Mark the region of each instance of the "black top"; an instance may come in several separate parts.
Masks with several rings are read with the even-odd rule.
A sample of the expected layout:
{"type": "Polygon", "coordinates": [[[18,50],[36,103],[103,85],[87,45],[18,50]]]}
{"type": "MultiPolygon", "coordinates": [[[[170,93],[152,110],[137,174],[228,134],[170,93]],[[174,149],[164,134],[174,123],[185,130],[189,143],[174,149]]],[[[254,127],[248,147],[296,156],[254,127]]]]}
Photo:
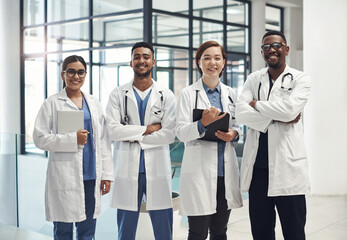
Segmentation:
{"type": "MultiPolygon", "coordinates": [[[[259,168],[268,168],[268,132],[264,133],[260,132],[259,143],[256,159],[254,167],[259,168]]],[[[269,98],[269,97],[273,84],[270,74],[269,75],[269,80],[270,86],[267,101],[269,98]]]]}

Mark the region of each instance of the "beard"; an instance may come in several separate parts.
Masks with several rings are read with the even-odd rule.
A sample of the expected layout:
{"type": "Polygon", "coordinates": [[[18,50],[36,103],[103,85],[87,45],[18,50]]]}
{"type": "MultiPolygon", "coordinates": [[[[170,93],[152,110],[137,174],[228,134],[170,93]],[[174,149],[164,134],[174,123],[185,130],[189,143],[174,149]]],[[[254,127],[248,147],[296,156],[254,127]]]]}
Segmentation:
{"type": "Polygon", "coordinates": [[[274,64],[268,63],[267,63],[269,67],[273,68],[271,69],[276,69],[280,68],[281,64],[278,62],[276,63],[272,63],[274,64]]]}
{"type": "MultiPolygon", "coordinates": [[[[138,71],[134,70],[134,74],[135,72],[136,76],[141,77],[146,77],[150,75],[153,68],[152,68],[147,71],[143,73],[141,73],[138,71]]],[[[137,67],[139,67],[138,65],[137,67]]]]}
{"type": "Polygon", "coordinates": [[[137,75],[135,76],[142,77],[146,77],[150,75],[152,69],[148,71],[147,72],[141,73],[137,71],[135,71],[133,72],[137,75]]]}
{"type": "Polygon", "coordinates": [[[269,60],[266,61],[267,65],[273,69],[277,69],[281,67],[282,66],[281,57],[282,56],[279,52],[277,55],[278,60],[277,58],[277,62],[274,63],[269,60]]]}

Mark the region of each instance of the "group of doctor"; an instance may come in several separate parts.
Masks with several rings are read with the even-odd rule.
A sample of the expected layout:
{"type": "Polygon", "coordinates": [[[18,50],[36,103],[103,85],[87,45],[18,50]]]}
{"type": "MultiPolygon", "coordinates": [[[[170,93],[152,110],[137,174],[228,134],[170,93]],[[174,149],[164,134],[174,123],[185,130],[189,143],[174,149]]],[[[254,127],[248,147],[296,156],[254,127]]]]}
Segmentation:
{"type": "Polygon", "coordinates": [[[248,78],[238,99],[234,90],[219,81],[226,66],[227,56],[222,46],[214,41],[206,41],[196,51],[195,62],[201,77],[198,81],[182,90],[176,106],[175,96],[170,90],[159,85],[152,78],[152,69],[155,64],[154,49],[150,43],[138,42],[132,47],[130,65],[134,73],[133,80],[114,89],[110,94],[105,116],[98,100],[88,93],[81,91],[87,71],[86,64],[82,57],[74,55],[67,57],[63,62],[61,76],[64,86],[62,91],[46,99],[39,110],[35,124],[33,138],[36,146],[49,152],[45,193],[46,219],[54,222],[54,240],[72,240],[74,223],[76,228],[76,238],[80,240],[92,240],[95,234],[96,219],[100,214],[101,195],[108,194],[113,180],[111,207],[117,208],[118,240],[135,240],[141,202],[146,202],[146,208],[150,216],[156,240],[172,240],[173,222],[170,149],[169,144],[174,142],[175,136],[185,144],[180,180],[180,214],[188,217],[188,240],[203,240],[210,236],[211,240],[227,239],[227,226],[231,210],[242,206],[241,190],[249,192],[249,207],[252,235],[255,240],[275,240],[276,207],[281,221],[283,235],[286,240],[305,240],[306,205],[305,194],[309,189],[307,173],[307,160],[303,138],[302,112],[310,92],[310,80],[307,75],[288,66],[285,60],[290,51],[283,33],[271,31],[265,34],[262,40],[261,52],[268,67],[254,72],[248,78]],[[84,111],[84,129],[71,133],[61,134],[57,132],[57,114],[59,110],[84,111]],[[202,140],[210,124],[224,117],[228,113],[229,119],[229,130],[215,132],[218,141],[208,141],[202,140]],[[241,135],[239,123],[249,126],[244,150],[240,177],[235,148],[241,135]],[[200,120],[193,121],[193,109],[204,109],[200,120]],[[115,141],[112,155],[110,141],[115,141]]]}

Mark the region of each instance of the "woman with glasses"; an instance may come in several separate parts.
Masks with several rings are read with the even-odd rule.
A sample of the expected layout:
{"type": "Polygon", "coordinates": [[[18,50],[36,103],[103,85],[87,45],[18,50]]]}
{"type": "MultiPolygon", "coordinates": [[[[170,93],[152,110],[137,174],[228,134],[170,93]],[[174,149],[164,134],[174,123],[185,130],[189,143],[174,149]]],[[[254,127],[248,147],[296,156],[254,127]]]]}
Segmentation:
{"type": "Polygon", "coordinates": [[[185,147],[181,170],[180,183],[180,214],[188,216],[189,229],[188,240],[204,240],[210,232],[210,239],[227,239],[227,225],[231,209],[241,207],[242,201],[239,186],[239,173],[235,147],[239,138],[239,127],[234,118],[236,95],[233,89],[219,81],[226,64],[226,53],[222,46],[214,41],[207,41],[198,48],[195,59],[197,67],[201,77],[198,81],[182,90],[178,101],[176,130],[178,139],[185,143],[185,147]],[[214,122],[228,118],[225,131],[213,131],[212,137],[209,132],[214,122]],[[192,115],[200,109],[203,109],[202,116],[199,120],[192,115]],[[211,136],[205,139],[207,135],[211,136]]]}
{"type": "Polygon", "coordinates": [[[63,62],[61,76],[64,87],[62,91],[47,98],[42,105],[38,113],[35,123],[33,138],[35,145],[42,150],[49,151],[49,160],[47,169],[45,199],[47,221],[53,221],[54,229],[54,239],[71,240],[73,236],[73,223],[75,223],[77,239],[90,240],[95,236],[96,219],[100,214],[100,208],[101,196],[109,192],[113,174],[113,164],[111,156],[110,143],[107,134],[104,115],[98,99],[85,92],[81,91],[86,75],[86,64],[83,58],[79,56],[73,55],[66,58],[63,62]],[[65,132],[61,131],[62,127],[67,128],[62,121],[58,120],[58,115],[65,112],[65,124],[73,121],[77,121],[77,118],[68,117],[69,112],[83,111],[83,129],[78,129],[65,132]]]}

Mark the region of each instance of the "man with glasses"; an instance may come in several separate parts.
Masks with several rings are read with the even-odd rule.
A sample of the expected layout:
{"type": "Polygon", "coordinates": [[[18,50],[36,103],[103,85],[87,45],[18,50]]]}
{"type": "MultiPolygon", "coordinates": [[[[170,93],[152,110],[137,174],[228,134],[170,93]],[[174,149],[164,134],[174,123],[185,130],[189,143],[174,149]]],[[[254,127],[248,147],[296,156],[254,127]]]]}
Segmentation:
{"type": "Polygon", "coordinates": [[[109,137],[114,141],[114,149],[113,154],[116,171],[111,203],[111,207],[117,208],[118,240],[135,240],[137,226],[141,203],[145,201],[147,210],[151,218],[155,240],[171,240],[173,219],[171,180],[171,166],[169,146],[175,139],[175,120],[176,102],[175,97],[171,90],[161,86],[152,79],[152,69],[155,64],[154,50],[151,44],[147,42],[138,42],[132,48],[130,66],[134,72],[133,80],[121,86],[115,88],[110,95],[106,111],[109,137]]]}
{"type": "Polygon", "coordinates": [[[281,32],[271,31],[263,35],[261,50],[262,55],[268,67],[252,73],[248,78],[236,105],[236,118],[239,123],[246,125],[249,129],[244,147],[241,171],[241,190],[249,192],[249,210],[253,240],[275,240],[276,207],[280,220],[284,239],[289,240],[305,240],[306,208],[305,195],[309,190],[308,169],[307,157],[304,140],[303,125],[301,118],[301,113],[309,97],[311,84],[309,76],[302,72],[289,67],[286,63],[286,57],[290,51],[285,37],[281,32]]]}

